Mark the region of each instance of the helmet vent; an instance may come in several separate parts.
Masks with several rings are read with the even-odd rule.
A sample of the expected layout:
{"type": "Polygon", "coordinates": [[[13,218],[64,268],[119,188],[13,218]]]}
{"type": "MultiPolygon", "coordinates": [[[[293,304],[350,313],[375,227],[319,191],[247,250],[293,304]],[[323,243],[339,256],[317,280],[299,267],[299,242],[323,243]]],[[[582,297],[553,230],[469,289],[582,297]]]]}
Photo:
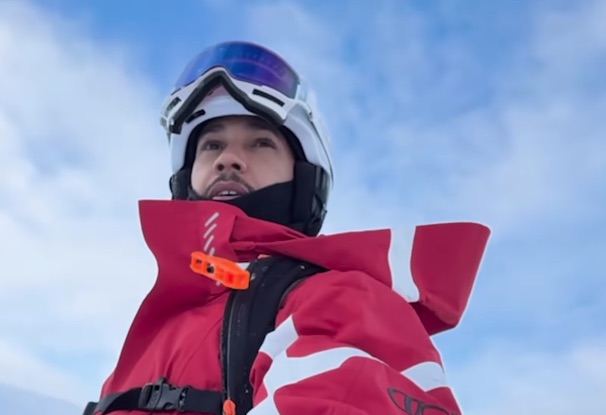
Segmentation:
{"type": "Polygon", "coordinates": [[[252,95],[257,95],[272,101],[277,104],[281,106],[284,106],[284,102],[278,99],[273,96],[262,91],[257,89],[254,89],[252,93],[254,94],[252,95]]]}
{"type": "Polygon", "coordinates": [[[177,104],[181,102],[181,100],[179,97],[175,97],[167,106],[165,110],[163,115],[166,117],[169,113],[177,104]]]}
{"type": "Polygon", "coordinates": [[[205,115],[206,113],[207,112],[203,109],[199,109],[201,110],[196,111],[189,116],[185,121],[186,124],[189,123],[193,121],[197,118],[205,115]]]}

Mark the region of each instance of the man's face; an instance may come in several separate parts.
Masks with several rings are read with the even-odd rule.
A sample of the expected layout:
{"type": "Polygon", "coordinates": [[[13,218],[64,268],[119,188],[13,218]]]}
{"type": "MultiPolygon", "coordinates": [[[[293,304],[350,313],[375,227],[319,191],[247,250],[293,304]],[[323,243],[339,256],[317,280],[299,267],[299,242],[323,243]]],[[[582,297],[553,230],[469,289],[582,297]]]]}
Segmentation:
{"type": "Polygon", "coordinates": [[[293,180],[294,157],[290,148],[283,135],[269,124],[260,118],[248,116],[230,116],[213,120],[207,123],[199,135],[191,177],[192,188],[201,196],[217,200],[228,200],[274,184],[293,180]]]}

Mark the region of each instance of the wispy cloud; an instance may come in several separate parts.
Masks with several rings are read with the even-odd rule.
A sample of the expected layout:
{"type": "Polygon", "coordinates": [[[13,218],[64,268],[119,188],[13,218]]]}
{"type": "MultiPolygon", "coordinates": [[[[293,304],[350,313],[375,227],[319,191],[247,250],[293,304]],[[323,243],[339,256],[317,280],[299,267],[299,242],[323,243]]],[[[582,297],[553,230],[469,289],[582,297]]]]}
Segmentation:
{"type": "Polygon", "coordinates": [[[3,380],[0,386],[7,381],[12,385],[22,388],[26,391],[37,391],[48,396],[70,397],[75,400],[79,400],[86,389],[82,387],[77,376],[62,368],[54,366],[41,356],[39,350],[33,349],[25,344],[10,344],[0,340],[0,372],[3,380]]]}
{"type": "Polygon", "coordinates": [[[82,413],[82,406],[73,405],[52,397],[43,392],[33,392],[28,389],[18,388],[4,383],[0,383],[0,401],[5,412],[9,414],[32,415],[39,413],[42,407],[47,415],[78,415],[82,413]]]}
{"type": "Polygon", "coordinates": [[[0,283],[0,333],[13,347],[2,349],[2,361],[16,366],[0,370],[3,379],[20,385],[28,379],[40,388],[47,383],[57,395],[81,401],[83,389],[94,395],[100,380],[110,368],[137,304],[153,281],[155,271],[152,256],[147,253],[138,232],[136,197],[167,197],[167,166],[162,152],[165,142],[157,127],[156,91],[143,74],[130,65],[124,51],[90,40],[86,32],[56,16],[45,15],[23,2],[2,2],[0,6],[0,141],[0,201],[0,250],[2,259],[0,283]],[[99,366],[89,367],[80,364],[92,355],[99,366]],[[88,375],[94,377],[86,383],[80,383],[88,375]]]}
{"type": "Polygon", "coordinates": [[[606,387],[606,343],[602,338],[586,342],[580,342],[571,347],[566,347],[556,351],[529,351],[526,345],[505,340],[492,343],[489,348],[479,351],[475,357],[454,369],[456,393],[468,415],[494,414],[494,415],[550,413],[554,414],[581,413],[598,413],[602,405],[604,391],[606,387]]]}

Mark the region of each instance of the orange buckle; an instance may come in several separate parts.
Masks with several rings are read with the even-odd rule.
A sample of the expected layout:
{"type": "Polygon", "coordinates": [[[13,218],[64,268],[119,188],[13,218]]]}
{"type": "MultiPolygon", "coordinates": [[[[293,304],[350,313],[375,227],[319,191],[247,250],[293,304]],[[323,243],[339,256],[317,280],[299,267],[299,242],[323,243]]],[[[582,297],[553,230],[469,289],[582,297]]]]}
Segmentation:
{"type": "Polygon", "coordinates": [[[250,273],[242,268],[236,263],[226,259],[205,254],[202,252],[196,251],[191,254],[191,262],[190,267],[192,271],[198,274],[203,275],[228,287],[233,289],[244,290],[248,288],[250,283],[250,273]]]}

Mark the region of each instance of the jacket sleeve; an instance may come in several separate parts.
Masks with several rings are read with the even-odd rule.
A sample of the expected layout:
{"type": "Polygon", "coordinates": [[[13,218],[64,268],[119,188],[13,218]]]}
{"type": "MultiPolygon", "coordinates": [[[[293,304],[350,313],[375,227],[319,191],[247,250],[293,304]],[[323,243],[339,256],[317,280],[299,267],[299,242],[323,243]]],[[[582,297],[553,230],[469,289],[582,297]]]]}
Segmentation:
{"type": "Polygon", "coordinates": [[[266,337],[251,371],[251,382],[255,390],[251,415],[343,415],[393,415],[451,415],[460,413],[460,409],[446,381],[440,355],[410,304],[388,287],[360,272],[331,272],[307,279],[290,293],[277,317],[276,329],[266,337]]]}

